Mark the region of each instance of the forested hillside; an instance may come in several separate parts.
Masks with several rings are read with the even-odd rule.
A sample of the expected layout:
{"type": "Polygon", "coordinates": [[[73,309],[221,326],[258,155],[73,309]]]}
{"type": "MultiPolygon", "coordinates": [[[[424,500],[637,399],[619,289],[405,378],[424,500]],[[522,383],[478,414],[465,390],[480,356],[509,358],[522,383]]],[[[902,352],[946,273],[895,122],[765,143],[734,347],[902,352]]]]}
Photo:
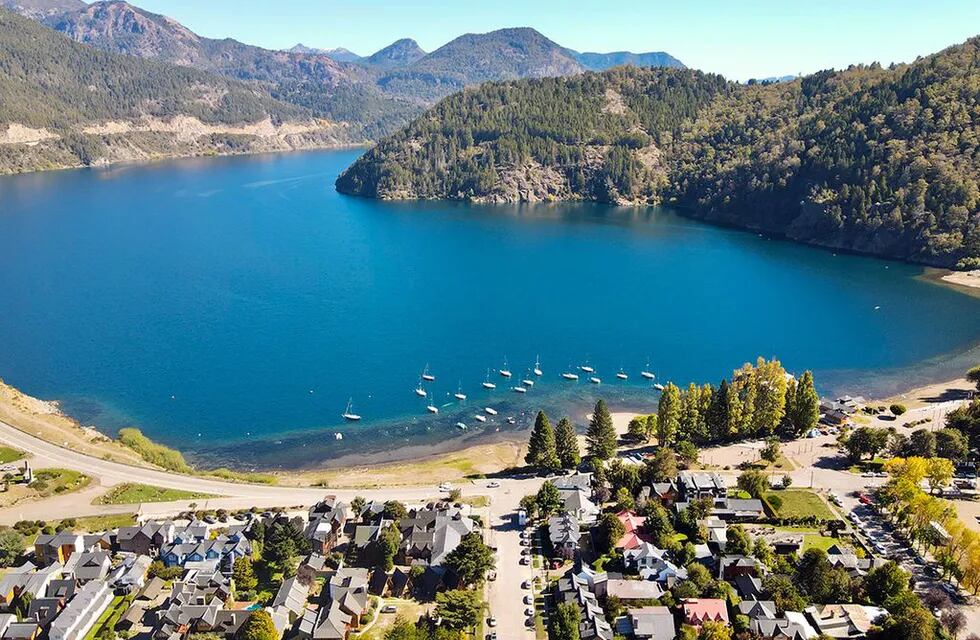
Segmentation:
{"type": "Polygon", "coordinates": [[[822,72],[786,83],[744,86],[702,73],[671,69],[622,69],[573,77],[485,85],[446,99],[401,132],[379,143],[338,179],[337,188],[346,193],[385,198],[444,198],[496,201],[583,199],[620,203],[675,202],[691,216],[774,233],[810,243],[946,266],[971,266],[980,263],[980,39],[976,38],[911,64],[884,69],[876,65],[822,72]]]}
{"type": "MultiPolygon", "coordinates": [[[[108,53],[76,43],[33,22],[5,10],[0,10],[0,173],[108,161],[128,146],[134,157],[248,149],[266,132],[275,137],[287,124],[295,135],[323,133],[306,110],[277,100],[242,83],[193,69],[108,53]],[[174,147],[183,144],[183,152],[174,147]]],[[[344,133],[330,126],[328,140],[344,133]]]]}

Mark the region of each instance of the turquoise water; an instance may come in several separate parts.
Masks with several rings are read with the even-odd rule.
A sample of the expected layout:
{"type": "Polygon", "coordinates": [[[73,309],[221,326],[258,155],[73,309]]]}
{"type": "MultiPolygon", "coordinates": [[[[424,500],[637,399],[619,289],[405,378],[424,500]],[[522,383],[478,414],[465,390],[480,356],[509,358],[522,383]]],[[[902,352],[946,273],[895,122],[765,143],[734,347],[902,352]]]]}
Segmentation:
{"type": "Polygon", "coordinates": [[[150,165],[0,178],[0,376],[33,395],[60,400],[67,412],[110,433],[128,424],[205,462],[226,462],[243,466],[313,465],[351,453],[398,452],[404,445],[443,443],[462,435],[453,425],[463,419],[469,440],[523,427],[527,413],[541,407],[578,414],[599,392],[619,407],[645,407],[656,397],[638,375],[647,363],[665,381],[716,381],[746,360],[776,354],[791,371],[813,368],[822,391],[883,392],[962,371],[980,335],[980,300],[919,280],[919,267],[824,251],[686,220],[667,210],[620,208],[589,204],[550,206],[480,206],[452,203],[386,203],[340,196],[332,188],[334,177],[358,155],[347,151],[181,161],[150,165]],[[518,396],[496,372],[506,360],[516,379],[525,377],[538,354],[545,374],[527,396],[518,396]],[[603,380],[601,387],[561,382],[559,372],[588,360],[603,380]],[[442,408],[433,418],[414,391],[426,363],[438,378],[428,386],[442,408]],[[489,404],[499,409],[498,417],[480,425],[471,416],[489,404]],[[342,424],[349,397],[362,422],[342,424]],[[452,397],[459,383],[470,398],[461,409],[452,397]],[[480,388],[488,369],[499,388],[492,393],[480,388]],[[614,378],[621,366],[632,376],[626,384],[614,378]]]}

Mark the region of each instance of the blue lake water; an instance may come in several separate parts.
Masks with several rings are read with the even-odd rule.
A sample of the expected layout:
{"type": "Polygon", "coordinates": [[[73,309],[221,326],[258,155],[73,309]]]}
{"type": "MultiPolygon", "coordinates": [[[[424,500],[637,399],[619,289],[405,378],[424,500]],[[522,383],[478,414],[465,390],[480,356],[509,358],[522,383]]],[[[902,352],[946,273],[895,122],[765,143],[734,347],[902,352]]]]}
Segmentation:
{"type": "Polygon", "coordinates": [[[882,393],[962,372],[980,336],[980,300],[921,280],[919,267],[825,251],[689,221],[668,210],[595,205],[481,206],[452,203],[386,203],[342,196],[333,191],[334,178],[359,152],[344,151],[178,161],[151,165],[0,178],[0,377],[31,394],[60,401],[67,413],[109,432],[134,424],[151,437],[185,451],[200,462],[272,467],[316,465],[352,453],[406,454],[406,445],[450,445],[524,427],[528,413],[540,407],[581,417],[598,393],[621,408],[649,406],[656,394],[638,375],[647,363],[662,381],[716,381],[756,355],[779,356],[790,371],[812,368],[822,392],[882,393]],[[526,377],[538,354],[545,374],[524,397],[495,372],[507,361],[515,380],[526,377]],[[426,363],[437,379],[427,386],[442,408],[432,417],[414,391],[426,363]],[[604,384],[564,383],[558,373],[588,360],[604,384]],[[340,419],[350,397],[363,421],[347,425],[340,419]],[[471,417],[487,405],[499,408],[498,417],[482,424],[471,417]],[[452,399],[458,384],[470,398],[462,407],[452,399]],[[489,368],[496,392],[481,389],[489,368]],[[625,384],[614,377],[621,366],[631,377],[625,384]],[[464,434],[452,426],[461,420],[471,427],[464,434]]]}

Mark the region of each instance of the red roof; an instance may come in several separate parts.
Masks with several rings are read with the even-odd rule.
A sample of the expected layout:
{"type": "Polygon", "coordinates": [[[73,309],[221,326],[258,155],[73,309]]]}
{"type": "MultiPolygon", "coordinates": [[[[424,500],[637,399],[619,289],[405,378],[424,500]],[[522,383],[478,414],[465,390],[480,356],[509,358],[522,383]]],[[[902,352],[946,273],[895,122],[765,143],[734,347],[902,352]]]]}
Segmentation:
{"type": "Polygon", "coordinates": [[[729,623],[727,603],[721,599],[687,599],[683,601],[683,610],[686,623],[695,626],[699,626],[706,621],[717,621],[725,624],[729,623]]]}
{"type": "Polygon", "coordinates": [[[642,517],[632,512],[624,510],[616,514],[617,518],[622,522],[625,528],[625,533],[616,544],[617,549],[631,550],[640,546],[645,542],[652,542],[652,538],[640,532],[645,522],[645,517],[642,517]]]}

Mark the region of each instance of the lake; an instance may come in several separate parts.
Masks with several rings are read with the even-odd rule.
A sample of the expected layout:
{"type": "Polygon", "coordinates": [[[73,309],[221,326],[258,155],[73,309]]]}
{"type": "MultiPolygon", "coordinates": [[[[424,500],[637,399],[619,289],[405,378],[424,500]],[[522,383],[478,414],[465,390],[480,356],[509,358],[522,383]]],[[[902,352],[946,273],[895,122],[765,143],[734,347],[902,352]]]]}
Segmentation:
{"type": "Polygon", "coordinates": [[[980,300],[922,280],[920,267],[825,251],[687,220],[666,209],[595,205],[483,206],[458,203],[387,203],[341,196],[333,190],[334,178],[359,154],[358,150],[209,159],[5,177],[0,186],[0,377],[31,395],[60,401],[65,412],[108,433],[131,424],[202,463],[268,467],[321,465],[346,454],[415,455],[410,445],[453,446],[522,429],[538,407],[581,417],[599,394],[615,408],[650,408],[657,394],[638,374],[648,365],[660,380],[715,382],[757,355],[778,356],[790,372],[813,368],[821,393],[881,394],[959,374],[971,363],[980,334],[980,300]],[[588,362],[603,384],[562,382],[559,373],[588,362]],[[425,385],[441,410],[434,417],[414,391],[426,364],[436,380],[425,385]],[[532,369],[538,355],[544,374],[525,396],[509,390],[532,369]],[[362,422],[345,424],[341,417],[350,399],[362,422]],[[483,425],[472,417],[488,405],[499,413],[483,425]],[[510,383],[496,373],[506,364],[515,376],[510,383]],[[463,405],[452,398],[459,388],[469,396],[463,405]],[[631,376],[627,383],[615,379],[620,367],[631,376]],[[497,390],[481,388],[488,375],[497,390]]]}

